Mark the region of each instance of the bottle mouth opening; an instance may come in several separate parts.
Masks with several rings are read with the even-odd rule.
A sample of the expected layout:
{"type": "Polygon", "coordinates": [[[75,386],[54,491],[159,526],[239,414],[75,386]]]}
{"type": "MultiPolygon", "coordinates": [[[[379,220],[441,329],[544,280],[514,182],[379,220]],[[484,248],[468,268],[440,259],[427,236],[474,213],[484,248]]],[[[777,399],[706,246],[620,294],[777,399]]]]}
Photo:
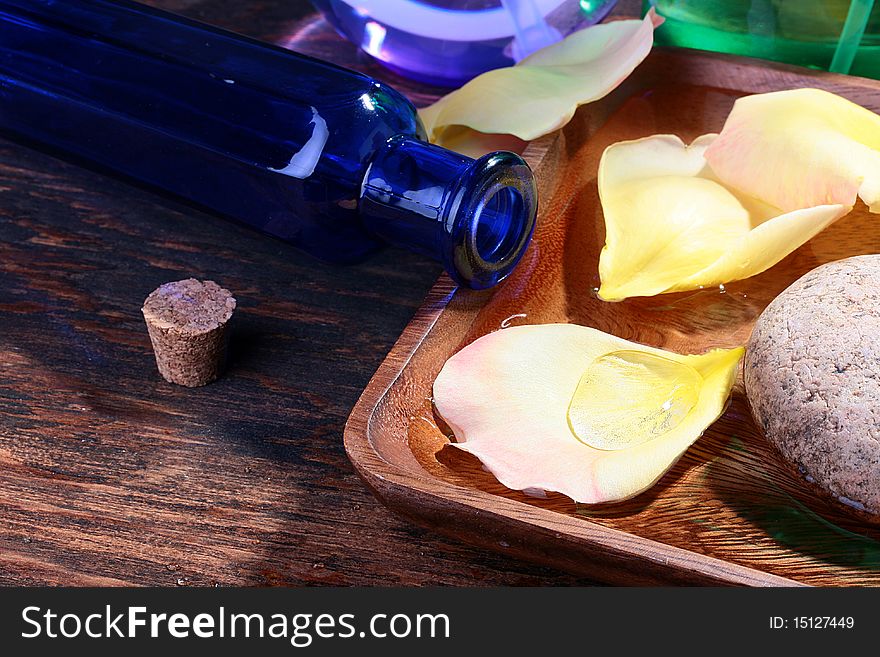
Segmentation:
{"type": "Polygon", "coordinates": [[[457,282],[473,289],[489,288],[501,281],[512,271],[526,250],[534,229],[537,210],[537,193],[533,176],[527,164],[516,154],[496,151],[475,161],[468,203],[459,209],[459,239],[454,240],[453,267],[448,268],[457,282]]]}
{"type": "Polygon", "coordinates": [[[489,266],[497,265],[513,256],[519,250],[527,219],[525,211],[525,199],[518,189],[498,183],[491,188],[473,215],[471,232],[473,237],[473,249],[477,257],[489,266]]]}

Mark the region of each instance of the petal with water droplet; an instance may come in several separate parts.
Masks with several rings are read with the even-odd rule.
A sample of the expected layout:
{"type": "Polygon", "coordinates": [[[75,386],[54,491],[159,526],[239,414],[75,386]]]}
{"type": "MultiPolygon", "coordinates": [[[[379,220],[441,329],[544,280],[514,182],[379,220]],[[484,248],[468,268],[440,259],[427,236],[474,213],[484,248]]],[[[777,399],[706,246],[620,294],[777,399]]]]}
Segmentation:
{"type": "Polygon", "coordinates": [[[717,349],[702,355],[681,355],[633,343],[591,328],[567,324],[518,326],[493,332],[470,344],[447,361],[433,385],[436,409],[456,435],[455,447],[475,455],[499,481],[510,489],[556,491],[582,503],[616,502],[631,497],[652,486],[723,411],[744,349],[717,349]]]}

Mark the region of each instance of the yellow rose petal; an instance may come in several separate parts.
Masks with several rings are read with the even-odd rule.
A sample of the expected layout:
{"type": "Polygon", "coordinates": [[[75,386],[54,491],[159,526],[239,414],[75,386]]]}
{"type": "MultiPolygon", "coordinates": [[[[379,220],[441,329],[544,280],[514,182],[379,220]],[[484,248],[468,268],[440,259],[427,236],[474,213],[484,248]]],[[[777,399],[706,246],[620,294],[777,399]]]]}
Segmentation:
{"type": "Polygon", "coordinates": [[[529,141],[562,127],[570,120],[579,105],[600,99],[618,86],[649,53],[653,42],[653,29],[663,21],[651,10],[643,20],[625,20],[595,25],[573,33],[560,42],[538,51],[514,66],[492,70],[479,76],[419,112],[431,142],[479,155],[485,152],[478,135],[470,135],[475,145],[468,145],[468,133],[462,129],[484,133],[513,135],[522,140],[529,141]]]}
{"type": "Polygon", "coordinates": [[[714,286],[753,276],[772,266],[850,210],[850,206],[836,204],[819,206],[786,212],[720,182],[706,162],[705,153],[717,139],[717,135],[703,135],[687,146],[676,136],[658,135],[638,140],[614,144],[604,152],[599,169],[598,184],[606,228],[606,243],[600,255],[599,270],[601,283],[599,294],[606,301],[714,286]]]}
{"type": "Polygon", "coordinates": [[[601,355],[589,366],[581,377],[568,410],[569,425],[578,439],[596,449],[613,450],[636,446],[661,437],[678,428],[697,404],[703,380],[696,370],[685,363],[643,351],[621,350],[601,355]]]}
{"type": "Polygon", "coordinates": [[[749,96],[737,100],[718,138],[706,152],[706,159],[719,179],[749,195],[760,198],[786,212],[826,204],[855,205],[857,195],[873,212],[880,213],[880,115],[832,93],[816,89],[796,89],[749,96]]]}
{"type": "Polygon", "coordinates": [[[652,486],[723,411],[744,349],[714,350],[703,355],[685,356],[633,343],[591,328],[567,324],[519,326],[496,331],[479,339],[448,359],[434,383],[435,408],[455,433],[455,447],[475,455],[498,480],[510,489],[556,491],[582,503],[616,502],[631,497],[652,486]],[[604,390],[600,395],[577,395],[585,376],[604,390]],[[632,433],[624,442],[610,420],[612,415],[632,433]],[[660,388],[660,394],[633,394],[647,386],[660,388]],[[590,424],[585,418],[593,414],[604,414],[604,420],[590,424]],[[571,429],[572,408],[577,432],[571,429]],[[671,409],[662,408],[668,400],[671,409]]]}

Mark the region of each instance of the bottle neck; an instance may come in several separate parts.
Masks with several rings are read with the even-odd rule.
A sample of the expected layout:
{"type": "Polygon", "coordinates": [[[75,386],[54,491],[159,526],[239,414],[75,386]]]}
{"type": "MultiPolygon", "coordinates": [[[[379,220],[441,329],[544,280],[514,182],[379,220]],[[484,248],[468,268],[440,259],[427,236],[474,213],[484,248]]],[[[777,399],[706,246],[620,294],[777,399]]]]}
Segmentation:
{"type": "Polygon", "coordinates": [[[370,232],[388,242],[423,254],[440,261],[454,280],[461,285],[476,289],[489,288],[508,276],[526,250],[534,228],[537,206],[537,194],[533,175],[523,159],[510,152],[495,152],[476,160],[413,138],[398,136],[387,141],[371,161],[362,183],[359,208],[364,225],[370,232]]]}

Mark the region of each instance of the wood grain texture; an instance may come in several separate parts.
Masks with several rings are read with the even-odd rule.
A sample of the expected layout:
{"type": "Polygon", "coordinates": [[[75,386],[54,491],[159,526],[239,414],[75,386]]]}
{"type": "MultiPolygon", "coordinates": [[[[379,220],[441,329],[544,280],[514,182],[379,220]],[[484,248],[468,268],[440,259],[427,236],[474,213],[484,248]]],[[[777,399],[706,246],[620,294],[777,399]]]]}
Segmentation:
{"type": "Polygon", "coordinates": [[[504,488],[471,455],[448,447],[449,438],[432,409],[430,386],[446,359],[467,343],[506,324],[570,322],[594,327],[630,340],[685,353],[746,344],[753,323],[765,306],[797,277],[825,262],[857,254],[880,252],[880,234],[874,217],[862,206],[762,275],[715,289],[606,303],[596,297],[598,254],[604,242],[604,226],[595,182],[600,155],[610,143],[660,133],[678,134],[687,142],[701,134],[719,131],[737,96],[809,85],[828,89],[880,112],[880,83],[726,56],[656,49],[619,89],[605,99],[582,109],[562,133],[535,144],[525,153],[541,177],[543,203],[536,236],[522,264],[502,286],[489,293],[456,292],[443,280],[437,285],[366,390],[347,424],[345,447],[362,476],[387,504],[417,521],[474,543],[615,584],[880,585],[880,531],[814,494],[810,486],[784,464],[752,421],[739,380],[726,413],[651,490],[624,503],[598,506],[576,505],[561,494],[539,500],[504,488]]]}
{"type": "MultiPolygon", "coordinates": [[[[231,223],[5,139],[0,142],[0,584],[101,585],[373,585],[571,585],[593,581],[462,544],[392,515],[364,487],[346,458],[342,444],[343,425],[354,402],[440,272],[439,265],[392,248],[355,267],[324,265],[282,244],[231,223]],[[229,370],[223,379],[202,389],[185,389],[164,382],[157,372],[140,309],[146,295],[161,283],[190,276],[212,279],[229,288],[239,301],[229,370]]],[[[409,91],[418,100],[429,100],[438,90],[408,87],[340,39],[302,0],[157,0],[152,4],[366,70],[409,91]]]]}

